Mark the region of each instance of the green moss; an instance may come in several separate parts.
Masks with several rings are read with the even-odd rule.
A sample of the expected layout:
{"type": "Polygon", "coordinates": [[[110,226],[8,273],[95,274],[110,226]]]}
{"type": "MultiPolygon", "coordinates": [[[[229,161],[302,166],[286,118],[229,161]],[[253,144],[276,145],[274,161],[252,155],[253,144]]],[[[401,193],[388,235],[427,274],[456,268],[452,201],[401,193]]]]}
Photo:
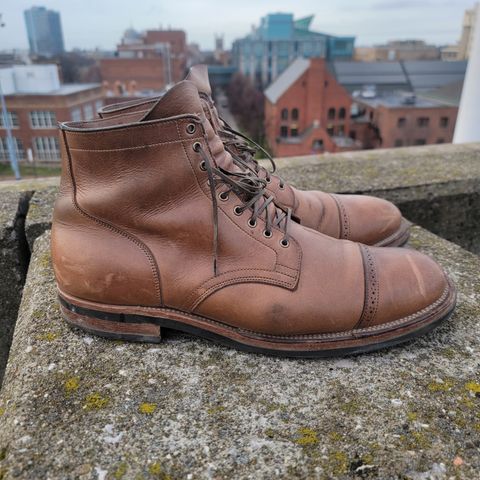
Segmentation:
{"type": "Polygon", "coordinates": [[[44,269],[48,268],[50,265],[51,257],[49,252],[45,252],[39,257],[37,263],[44,269]]]}
{"type": "Polygon", "coordinates": [[[37,340],[51,342],[58,338],[59,334],[54,332],[46,332],[36,336],[37,340]]]}
{"type": "Polygon", "coordinates": [[[138,409],[140,413],[150,415],[154,413],[157,408],[157,404],[153,403],[146,403],[146,402],[140,404],[138,409]]]}
{"type": "Polygon", "coordinates": [[[269,428],[265,430],[265,435],[269,438],[275,438],[276,435],[274,430],[270,428],[269,428]]]}
{"type": "Polygon", "coordinates": [[[74,391],[78,390],[78,389],[80,385],[80,378],[78,377],[69,377],[64,383],[64,388],[66,393],[69,394],[73,393],[74,391]]]}
{"type": "Polygon", "coordinates": [[[151,475],[155,478],[161,480],[171,480],[171,476],[164,472],[162,467],[160,463],[158,462],[154,462],[149,466],[148,470],[150,474],[151,475]]]}
{"type": "Polygon", "coordinates": [[[453,381],[449,380],[445,380],[444,382],[430,382],[427,386],[428,390],[433,393],[440,392],[446,392],[450,390],[453,386],[454,385],[453,381]]]}
{"type": "Polygon", "coordinates": [[[360,405],[357,401],[351,400],[341,405],[340,408],[342,411],[348,414],[353,414],[351,415],[357,414],[360,410],[360,405]]]}
{"type": "Polygon", "coordinates": [[[310,445],[314,445],[318,443],[318,438],[317,433],[313,430],[309,428],[301,428],[297,431],[300,436],[294,441],[299,445],[305,446],[310,445]]]}
{"type": "Polygon", "coordinates": [[[330,431],[328,435],[329,439],[334,442],[340,441],[342,439],[342,435],[339,433],[334,431],[330,431]]]}
{"type": "Polygon", "coordinates": [[[86,396],[85,400],[84,409],[89,410],[95,410],[107,408],[110,402],[110,399],[99,394],[95,392],[86,396]]]}
{"type": "Polygon", "coordinates": [[[128,469],[128,465],[124,462],[120,464],[113,473],[112,475],[114,479],[119,480],[121,480],[125,475],[128,469]]]}
{"type": "Polygon", "coordinates": [[[328,470],[334,475],[341,475],[347,473],[348,469],[348,460],[347,456],[344,452],[340,451],[334,451],[329,454],[328,459],[328,470]]]}
{"type": "Polygon", "coordinates": [[[1,407],[0,408],[0,417],[4,415],[5,413],[5,408],[1,407]]]}
{"type": "Polygon", "coordinates": [[[220,405],[219,406],[215,406],[208,409],[207,410],[207,414],[211,415],[223,412],[225,409],[225,407],[220,405]]]}
{"type": "Polygon", "coordinates": [[[407,412],[407,419],[408,421],[413,422],[417,420],[418,416],[416,412],[407,412]]]}
{"type": "Polygon", "coordinates": [[[0,461],[1,461],[5,460],[7,452],[7,447],[4,447],[0,449],[0,461]]]}
{"type": "Polygon", "coordinates": [[[472,381],[465,384],[465,388],[469,391],[476,394],[479,393],[480,393],[480,383],[479,383],[472,381]]]}

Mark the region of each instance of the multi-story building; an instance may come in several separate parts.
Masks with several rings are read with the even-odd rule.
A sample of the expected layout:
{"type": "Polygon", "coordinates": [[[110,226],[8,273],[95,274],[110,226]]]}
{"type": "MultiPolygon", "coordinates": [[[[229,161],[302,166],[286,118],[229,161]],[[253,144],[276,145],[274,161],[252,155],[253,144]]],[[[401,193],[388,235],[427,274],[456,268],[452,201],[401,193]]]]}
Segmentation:
{"type": "Polygon", "coordinates": [[[339,84],[330,72],[324,59],[311,59],[297,58],[265,91],[265,125],[267,141],[275,156],[290,156],[314,153],[332,152],[358,148],[356,142],[349,137],[350,125],[350,112],[352,100],[348,91],[339,84]]]}
{"type": "Polygon", "coordinates": [[[184,77],[187,63],[187,52],[186,35],[184,31],[176,30],[148,30],[142,34],[130,28],[125,33],[120,43],[117,47],[117,52],[115,58],[104,58],[100,60],[100,70],[104,85],[109,95],[114,96],[137,95],[142,93],[151,94],[164,90],[167,85],[180,81],[184,77]]]}
{"type": "Polygon", "coordinates": [[[232,56],[234,64],[242,74],[250,77],[255,84],[264,87],[268,85],[273,81],[298,57],[309,58],[316,57],[330,59],[350,59],[353,55],[355,37],[339,37],[313,31],[309,29],[314,16],[294,20],[293,14],[285,13],[268,14],[261,19],[260,26],[245,37],[234,42],[232,48],[232,56]]]}
{"type": "Polygon", "coordinates": [[[30,54],[34,56],[39,56],[52,57],[60,54],[64,52],[64,43],[60,17],[59,11],[48,10],[44,7],[33,7],[24,11],[24,15],[30,49],[30,54]]]}
{"type": "MultiPolygon", "coordinates": [[[[92,119],[99,108],[103,105],[104,96],[101,84],[60,84],[57,65],[15,65],[10,67],[0,68],[0,81],[8,112],[7,116],[16,148],[17,156],[20,161],[26,161],[31,158],[39,162],[60,161],[60,156],[57,122],[70,120],[77,121],[92,119]]],[[[5,162],[9,160],[5,126],[0,115],[0,162],[5,162]]]]}
{"type": "Polygon", "coordinates": [[[371,47],[359,47],[355,48],[355,60],[360,61],[378,61],[397,60],[401,61],[418,60],[435,60],[440,59],[440,48],[434,45],[430,45],[422,40],[395,40],[383,45],[378,45],[371,47]]]}
{"type": "Polygon", "coordinates": [[[480,3],[478,2],[470,9],[465,10],[462,25],[462,29],[460,39],[458,43],[454,45],[447,45],[441,49],[441,56],[442,60],[465,60],[469,58],[470,51],[473,40],[473,36],[475,31],[476,20],[480,12],[480,3]]]}
{"type": "Polygon", "coordinates": [[[462,85],[466,66],[465,62],[417,61],[401,62],[379,62],[375,63],[334,61],[329,63],[323,59],[299,59],[294,61],[265,91],[265,124],[267,141],[275,156],[286,156],[367,148],[394,147],[448,142],[452,140],[462,85]]]}

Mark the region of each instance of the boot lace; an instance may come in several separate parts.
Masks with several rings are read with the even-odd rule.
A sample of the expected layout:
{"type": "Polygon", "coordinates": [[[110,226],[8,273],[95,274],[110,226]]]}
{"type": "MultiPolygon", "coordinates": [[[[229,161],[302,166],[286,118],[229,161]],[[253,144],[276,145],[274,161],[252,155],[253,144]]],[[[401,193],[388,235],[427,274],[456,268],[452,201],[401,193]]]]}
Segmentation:
{"type": "Polygon", "coordinates": [[[264,236],[269,239],[273,234],[272,229],[276,227],[282,230],[284,234],[280,242],[283,247],[289,247],[289,226],[291,218],[291,211],[289,207],[285,212],[274,204],[274,197],[267,195],[265,189],[267,182],[249,170],[236,172],[226,170],[214,164],[200,142],[196,142],[192,148],[202,156],[204,169],[207,173],[212,202],[213,232],[213,264],[214,276],[218,275],[218,217],[217,185],[225,186],[218,195],[221,200],[226,200],[232,191],[242,203],[235,207],[234,212],[238,216],[250,208],[251,215],[248,221],[250,227],[255,227],[257,223],[257,218],[263,218],[265,222],[264,236]],[[271,204],[275,208],[268,208],[271,204]]]}
{"type": "MultiPolygon", "coordinates": [[[[223,123],[223,127],[220,133],[226,147],[238,166],[242,168],[248,169],[258,175],[263,172],[268,183],[271,181],[271,175],[275,173],[276,169],[276,165],[271,155],[260,145],[252,139],[242,133],[237,131],[230,126],[223,118],[219,117],[223,123]],[[255,153],[261,151],[270,162],[272,169],[270,170],[260,165],[255,158],[255,153]],[[235,153],[240,151],[240,154],[235,153]]],[[[283,189],[286,183],[280,178],[279,186],[283,189]]]]}

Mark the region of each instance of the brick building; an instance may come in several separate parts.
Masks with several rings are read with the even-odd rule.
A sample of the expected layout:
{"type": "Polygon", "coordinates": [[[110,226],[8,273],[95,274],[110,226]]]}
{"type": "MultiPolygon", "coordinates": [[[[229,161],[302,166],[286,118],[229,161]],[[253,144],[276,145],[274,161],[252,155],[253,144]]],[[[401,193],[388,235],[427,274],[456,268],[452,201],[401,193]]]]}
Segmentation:
{"type": "Polygon", "coordinates": [[[100,72],[107,93],[112,96],[129,96],[147,93],[161,92],[169,84],[180,81],[185,76],[187,57],[186,35],[184,31],[176,30],[148,30],[141,34],[130,28],[125,33],[117,49],[116,57],[100,59],[100,72]]]}
{"type": "Polygon", "coordinates": [[[310,59],[298,58],[265,91],[265,124],[267,141],[275,156],[290,156],[325,152],[333,152],[358,148],[357,143],[349,138],[350,124],[350,112],[352,101],[350,94],[340,85],[329,71],[325,60],[320,58],[310,59]]]}
{"type": "Polygon", "coordinates": [[[284,73],[265,90],[265,125],[268,144],[276,156],[286,156],[360,149],[440,143],[448,143],[452,141],[466,64],[462,62],[421,61],[368,63],[360,62],[326,61],[322,59],[302,59],[295,60],[284,73]]]}
{"type": "MultiPolygon", "coordinates": [[[[0,68],[0,79],[6,103],[11,130],[19,160],[27,161],[29,148],[35,160],[39,162],[59,161],[60,157],[57,122],[72,120],[79,121],[93,118],[97,109],[103,105],[104,96],[101,84],[60,84],[57,65],[17,65],[12,67],[0,68]]],[[[6,137],[6,131],[0,114],[0,162],[5,162],[9,160],[6,137]]]]}

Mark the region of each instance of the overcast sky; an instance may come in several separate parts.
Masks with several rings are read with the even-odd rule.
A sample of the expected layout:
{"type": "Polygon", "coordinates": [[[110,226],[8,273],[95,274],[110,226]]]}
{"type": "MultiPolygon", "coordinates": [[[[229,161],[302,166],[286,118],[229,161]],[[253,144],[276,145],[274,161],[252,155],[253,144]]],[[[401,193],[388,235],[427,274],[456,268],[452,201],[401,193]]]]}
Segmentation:
{"type": "Polygon", "coordinates": [[[197,42],[205,49],[212,49],[214,33],[224,34],[227,48],[233,39],[243,36],[249,32],[253,24],[258,24],[260,17],[270,12],[293,12],[296,18],[314,13],[313,29],[327,33],[342,35],[353,35],[357,37],[356,45],[371,45],[393,39],[423,39],[436,44],[454,43],[459,39],[464,9],[472,7],[474,0],[243,0],[238,1],[212,0],[42,0],[37,3],[30,0],[0,0],[0,9],[5,27],[0,29],[0,50],[28,47],[23,11],[33,5],[42,5],[60,12],[66,48],[90,48],[114,49],[126,28],[133,27],[139,30],[162,27],[186,29],[188,42],[197,42]]]}

